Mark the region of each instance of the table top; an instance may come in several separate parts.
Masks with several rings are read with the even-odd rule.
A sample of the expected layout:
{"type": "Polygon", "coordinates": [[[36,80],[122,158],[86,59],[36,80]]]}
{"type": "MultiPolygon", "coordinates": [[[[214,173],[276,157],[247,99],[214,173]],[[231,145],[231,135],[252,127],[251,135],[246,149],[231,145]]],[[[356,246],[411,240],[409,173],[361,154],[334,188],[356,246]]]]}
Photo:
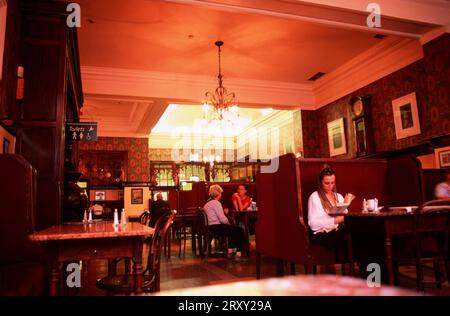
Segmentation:
{"type": "Polygon", "coordinates": [[[296,276],[292,276],[251,281],[230,283],[226,284],[166,291],[161,292],[156,295],[165,296],[413,296],[418,294],[410,290],[384,285],[380,287],[369,287],[365,280],[346,276],[324,275],[300,275],[296,276]]]}
{"type": "MultiPolygon", "coordinates": [[[[417,206],[402,206],[398,207],[392,207],[384,210],[384,208],[377,212],[350,212],[346,214],[342,214],[343,216],[348,217],[379,217],[402,216],[413,216],[414,212],[417,208],[417,206]],[[407,207],[411,208],[411,212],[407,212],[407,207]]],[[[450,213],[450,206],[428,206],[423,209],[429,213],[450,213]]]]}
{"type": "Polygon", "coordinates": [[[139,236],[152,236],[154,229],[136,222],[130,222],[125,225],[114,226],[112,221],[96,221],[92,223],[74,223],[54,226],[29,235],[29,239],[33,241],[69,240],[76,239],[108,238],[139,236]]]}

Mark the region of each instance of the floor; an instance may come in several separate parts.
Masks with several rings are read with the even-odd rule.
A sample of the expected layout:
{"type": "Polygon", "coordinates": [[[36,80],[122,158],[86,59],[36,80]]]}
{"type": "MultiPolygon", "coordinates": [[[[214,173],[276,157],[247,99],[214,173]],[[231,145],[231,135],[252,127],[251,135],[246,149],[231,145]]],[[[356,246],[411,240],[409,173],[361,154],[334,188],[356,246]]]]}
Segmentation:
{"type": "MultiPolygon", "coordinates": [[[[166,256],[162,259],[161,270],[161,291],[176,289],[211,285],[223,283],[250,280],[254,280],[256,275],[256,258],[253,251],[248,262],[236,262],[225,257],[222,253],[213,254],[206,260],[202,260],[199,256],[194,256],[188,244],[186,251],[186,255],[184,259],[178,257],[178,244],[172,243],[172,254],[170,260],[166,256]]],[[[107,275],[107,262],[103,260],[96,260],[88,263],[84,263],[82,270],[82,285],[80,289],[68,291],[65,295],[78,295],[101,296],[105,295],[105,292],[96,288],[95,283],[96,278],[107,275]]],[[[274,259],[267,257],[263,257],[262,262],[262,275],[264,278],[276,276],[276,263],[274,259]]],[[[440,290],[431,285],[427,286],[426,294],[442,295],[446,295],[450,296],[450,286],[447,281],[440,290]]],[[[415,281],[412,279],[401,277],[399,281],[401,286],[415,291],[415,281]]],[[[415,268],[402,268],[401,273],[412,278],[415,276],[415,268]]],[[[296,265],[296,274],[304,274],[303,267],[296,265]]],[[[118,273],[124,270],[123,262],[118,264],[118,273]]],[[[426,273],[427,279],[432,279],[432,273],[426,273]]],[[[342,274],[337,265],[337,274],[342,274]]],[[[254,249],[254,240],[251,243],[254,249]]],[[[146,262],[144,259],[144,267],[146,262]]]]}

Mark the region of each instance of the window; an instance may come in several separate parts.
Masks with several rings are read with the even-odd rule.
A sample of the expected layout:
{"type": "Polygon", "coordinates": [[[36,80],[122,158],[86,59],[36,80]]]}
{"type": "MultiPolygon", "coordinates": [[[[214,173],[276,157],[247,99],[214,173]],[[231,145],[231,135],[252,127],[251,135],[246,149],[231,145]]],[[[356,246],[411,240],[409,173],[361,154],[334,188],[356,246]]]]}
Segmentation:
{"type": "Polygon", "coordinates": [[[0,0],[0,81],[2,78],[3,69],[4,49],[5,43],[6,27],[7,9],[7,5],[6,0],[0,0]]]}

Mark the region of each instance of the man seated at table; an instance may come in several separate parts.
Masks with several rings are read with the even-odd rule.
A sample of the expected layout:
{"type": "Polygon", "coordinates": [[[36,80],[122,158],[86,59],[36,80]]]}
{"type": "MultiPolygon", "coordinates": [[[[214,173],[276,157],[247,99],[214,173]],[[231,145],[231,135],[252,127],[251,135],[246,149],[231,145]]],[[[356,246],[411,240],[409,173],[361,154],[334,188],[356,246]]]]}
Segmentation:
{"type": "Polygon", "coordinates": [[[235,257],[235,261],[243,261],[248,259],[242,254],[248,250],[248,240],[243,230],[239,227],[231,225],[228,219],[225,215],[224,210],[220,201],[223,190],[219,185],[212,185],[209,190],[209,199],[204,206],[204,210],[207,216],[209,231],[215,235],[220,236],[227,237],[229,246],[228,253],[229,258],[233,258],[233,248],[237,249],[235,257]]]}
{"type": "Polygon", "coordinates": [[[170,210],[170,206],[168,202],[163,199],[163,197],[162,193],[158,193],[156,196],[156,201],[152,201],[150,208],[150,220],[149,225],[150,227],[154,227],[158,219],[163,215],[169,210],[170,210]]]}
{"type": "Polygon", "coordinates": [[[445,175],[446,181],[440,183],[436,185],[435,190],[435,192],[434,192],[437,199],[449,199],[450,197],[450,169],[448,169],[445,171],[445,175]]]}

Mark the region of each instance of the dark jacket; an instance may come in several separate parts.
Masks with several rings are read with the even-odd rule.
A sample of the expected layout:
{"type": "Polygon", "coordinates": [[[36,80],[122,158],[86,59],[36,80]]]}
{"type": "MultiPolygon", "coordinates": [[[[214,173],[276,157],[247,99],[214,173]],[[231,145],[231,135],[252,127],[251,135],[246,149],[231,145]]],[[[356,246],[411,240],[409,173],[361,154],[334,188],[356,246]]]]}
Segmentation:
{"type": "Polygon", "coordinates": [[[158,200],[156,201],[152,201],[150,211],[150,220],[149,225],[150,227],[154,227],[158,219],[167,212],[170,211],[170,206],[168,202],[163,200],[158,200]]]}

